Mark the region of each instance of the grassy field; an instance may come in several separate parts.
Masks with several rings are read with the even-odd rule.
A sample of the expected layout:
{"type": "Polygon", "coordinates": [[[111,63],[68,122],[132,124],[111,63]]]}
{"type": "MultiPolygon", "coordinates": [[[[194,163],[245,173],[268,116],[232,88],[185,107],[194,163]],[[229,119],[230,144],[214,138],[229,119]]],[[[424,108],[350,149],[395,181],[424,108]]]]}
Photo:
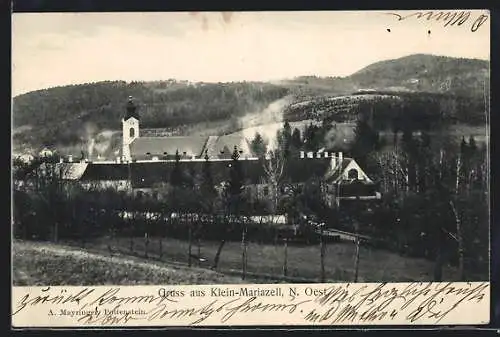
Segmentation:
{"type": "MultiPolygon", "coordinates": [[[[421,259],[403,257],[394,253],[362,246],[360,250],[360,258],[358,282],[374,282],[432,281],[434,262],[421,259]]],[[[247,272],[256,275],[267,277],[271,275],[278,281],[283,274],[284,250],[284,245],[268,245],[249,243],[247,249],[247,272]]],[[[307,280],[314,282],[319,282],[321,270],[319,245],[308,246],[288,245],[287,256],[288,277],[295,278],[300,282],[307,280]]],[[[344,282],[353,281],[354,273],[354,256],[355,248],[353,243],[332,243],[327,246],[325,258],[325,265],[326,279],[330,282],[344,282]]],[[[160,238],[150,238],[147,250],[149,259],[174,262],[184,265],[188,264],[188,242],[169,238],[161,239],[162,255],[160,259],[160,238]]],[[[130,238],[101,238],[85,244],[85,247],[99,251],[110,251],[145,257],[146,251],[145,247],[146,240],[142,238],[133,238],[133,250],[130,251],[130,238]]],[[[242,261],[242,248],[240,242],[227,242],[224,247],[219,262],[219,272],[236,275],[241,271],[242,261]]],[[[210,268],[217,250],[219,242],[201,242],[200,255],[207,260],[199,263],[199,267],[210,268]]],[[[445,280],[456,280],[458,276],[457,269],[447,266],[443,269],[443,276],[445,280]]],[[[197,244],[193,243],[192,254],[198,254],[197,244]]],[[[197,261],[193,261],[193,265],[197,265],[197,261]]]]}
{"type": "MultiPolygon", "coordinates": [[[[37,242],[15,241],[13,245],[13,283],[18,286],[29,285],[90,285],[113,284],[119,285],[150,284],[207,284],[252,283],[320,282],[320,253],[319,246],[301,246],[289,245],[287,251],[288,278],[283,278],[284,246],[249,244],[247,250],[247,279],[241,280],[241,243],[229,242],[225,245],[220,258],[218,272],[209,270],[219,242],[201,242],[200,255],[205,258],[205,262],[192,261],[192,267],[188,267],[188,242],[169,238],[162,238],[162,255],[160,259],[160,238],[150,238],[146,255],[145,238],[133,238],[133,251],[130,250],[130,238],[99,238],[85,244],[85,248],[79,247],[80,243],[70,242],[65,245],[37,242]]],[[[358,282],[384,282],[431,281],[433,274],[433,263],[422,259],[404,257],[388,252],[361,246],[358,282]]],[[[353,282],[354,268],[354,245],[350,243],[328,244],[325,257],[326,282],[353,282]]],[[[444,281],[456,281],[458,275],[456,269],[446,265],[443,272],[444,281]]],[[[192,254],[198,254],[198,247],[193,243],[192,254]]]]}
{"type": "MultiPolygon", "coordinates": [[[[37,242],[30,242],[14,241],[13,246],[13,285],[19,286],[66,285],[101,285],[176,284],[230,284],[243,282],[239,276],[229,276],[199,268],[190,268],[151,261],[135,257],[99,252],[85,250],[74,247],[37,242]]],[[[252,280],[253,284],[260,281],[252,280]]]]}

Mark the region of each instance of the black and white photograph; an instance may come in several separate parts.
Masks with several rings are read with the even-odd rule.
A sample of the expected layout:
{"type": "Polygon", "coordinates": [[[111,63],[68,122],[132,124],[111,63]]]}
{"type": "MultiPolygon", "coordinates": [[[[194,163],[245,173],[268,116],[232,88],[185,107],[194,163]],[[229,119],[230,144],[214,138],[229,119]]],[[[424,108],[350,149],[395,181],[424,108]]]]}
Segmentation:
{"type": "Polygon", "coordinates": [[[490,282],[490,87],[490,42],[489,11],[424,11],[218,12],[16,13],[12,14],[12,286],[183,285],[408,282],[490,282]]]}

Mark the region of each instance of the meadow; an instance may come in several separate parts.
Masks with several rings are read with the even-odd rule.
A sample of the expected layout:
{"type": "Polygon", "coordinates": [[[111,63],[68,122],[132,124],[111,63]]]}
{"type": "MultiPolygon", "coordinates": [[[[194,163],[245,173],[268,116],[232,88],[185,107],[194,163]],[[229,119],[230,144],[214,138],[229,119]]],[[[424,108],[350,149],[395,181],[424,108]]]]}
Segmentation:
{"type": "MultiPolygon", "coordinates": [[[[306,245],[289,244],[287,248],[287,276],[283,274],[285,251],[284,245],[248,243],[247,250],[247,268],[245,281],[242,278],[242,246],[240,242],[227,242],[223,249],[217,271],[210,270],[219,242],[201,241],[198,255],[198,244],[194,241],[190,250],[197,257],[201,257],[203,262],[193,257],[189,268],[188,261],[189,242],[170,238],[153,237],[147,241],[143,238],[120,238],[100,237],[85,243],[67,241],[60,244],[38,242],[14,241],[14,285],[69,284],[203,284],[248,282],[253,283],[299,283],[320,282],[321,265],[319,245],[306,245]]],[[[428,281],[432,280],[434,263],[422,259],[407,257],[377,249],[361,246],[360,253],[358,282],[395,282],[428,281]]],[[[327,245],[324,262],[326,282],[352,282],[354,277],[354,266],[355,247],[354,243],[331,243],[327,245]]],[[[444,266],[443,278],[452,281],[458,278],[456,267],[444,266]]]]}

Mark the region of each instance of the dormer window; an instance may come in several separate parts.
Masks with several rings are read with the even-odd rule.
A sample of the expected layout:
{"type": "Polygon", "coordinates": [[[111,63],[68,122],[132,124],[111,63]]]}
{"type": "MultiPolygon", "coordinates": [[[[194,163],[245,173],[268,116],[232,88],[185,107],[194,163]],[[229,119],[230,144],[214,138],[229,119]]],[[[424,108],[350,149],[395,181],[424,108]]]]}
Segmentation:
{"type": "Polygon", "coordinates": [[[359,179],[358,178],[358,171],[356,169],[352,169],[348,171],[348,179],[355,180],[359,179]]]}

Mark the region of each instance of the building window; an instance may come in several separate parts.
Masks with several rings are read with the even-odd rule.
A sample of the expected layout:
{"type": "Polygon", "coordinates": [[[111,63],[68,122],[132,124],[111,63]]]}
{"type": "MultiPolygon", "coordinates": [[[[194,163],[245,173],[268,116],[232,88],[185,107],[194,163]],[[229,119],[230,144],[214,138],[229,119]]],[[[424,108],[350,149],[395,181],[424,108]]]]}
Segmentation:
{"type": "Polygon", "coordinates": [[[348,179],[356,179],[357,181],[358,177],[358,171],[356,169],[352,169],[348,171],[348,179]]]}
{"type": "Polygon", "coordinates": [[[129,133],[130,138],[136,137],[135,136],[135,130],[134,128],[130,128],[129,133]]]}
{"type": "Polygon", "coordinates": [[[263,192],[265,196],[269,195],[269,187],[267,186],[265,186],[263,190],[263,192]]]}

